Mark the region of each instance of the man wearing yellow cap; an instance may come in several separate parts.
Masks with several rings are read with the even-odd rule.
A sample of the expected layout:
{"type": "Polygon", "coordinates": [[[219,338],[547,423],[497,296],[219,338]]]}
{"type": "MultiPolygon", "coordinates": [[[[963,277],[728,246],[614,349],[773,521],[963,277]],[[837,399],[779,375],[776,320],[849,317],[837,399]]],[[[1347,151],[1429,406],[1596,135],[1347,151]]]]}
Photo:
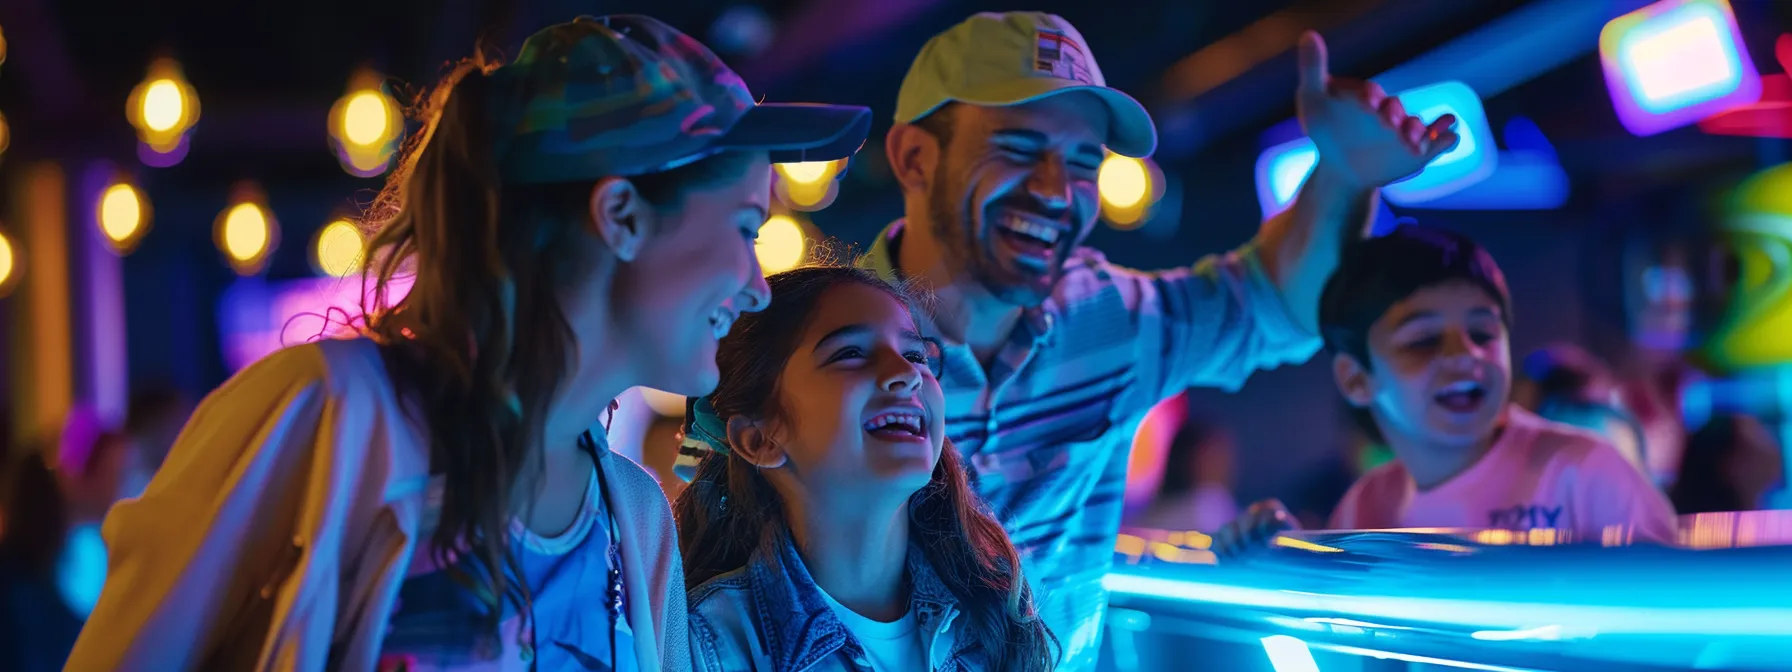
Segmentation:
{"type": "Polygon", "coordinates": [[[1231,253],[1204,258],[1191,267],[1148,273],[1111,265],[1096,251],[1081,246],[1099,216],[1097,173],[1106,152],[1147,157],[1157,145],[1153,122],[1138,101],[1108,86],[1079,31],[1059,16],[1032,12],[978,14],[927,42],[904,80],[885,149],[905,196],[906,218],[891,224],[860,263],[889,277],[916,280],[938,293],[933,326],[946,345],[941,383],[947,394],[947,432],[967,458],[978,491],[998,515],[1021,552],[1044,618],[1063,647],[1064,670],[1093,668],[1107,599],[1102,586],[1120,523],[1128,453],[1134,429],[1153,404],[1190,386],[1239,387],[1253,371],[1308,360],[1318,349],[1315,304],[1344,241],[1365,231],[1379,186],[1414,173],[1456,142],[1449,116],[1426,127],[1373,84],[1329,77],[1323,45],[1316,34],[1302,38],[1297,104],[1303,127],[1319,148],[1319,164],[1290,209],[1265,222],[1255,239],[1231,253]]]}

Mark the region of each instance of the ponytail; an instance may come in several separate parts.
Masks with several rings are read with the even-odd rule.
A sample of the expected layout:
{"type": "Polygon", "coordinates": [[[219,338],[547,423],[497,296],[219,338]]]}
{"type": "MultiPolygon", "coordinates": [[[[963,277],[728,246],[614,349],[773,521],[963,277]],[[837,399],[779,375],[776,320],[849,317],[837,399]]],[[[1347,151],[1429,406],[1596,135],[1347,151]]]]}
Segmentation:
{"type": "Polygon", "coordinates": [[[441,510],[425,551],[479,597],[487,609],[490,631],[495,634],[507,602],[527,616],[531,602],[527,586],[511,581],[517,567],[508,547],[513,489],[539,442],[548,405],[566,375],[573,336],[554,293],[559,277],[571,263],[550,251],[574,230],[535,210],[564,204],[564,197],[550,201],[509,199],[496,175],[486,64],[470,61],[459,64],[425,100],[423,131],[415,136],[377,205],[385,220],[369,247],[376,262],[368,329],[382,348],[391,379],[403,396],[416,400],[430,443],[431,470],[445,479],[441,510]],[[395,302],[394,280],[405,271],[414,279],[408,294],[395,302]]]}
{"type": "MultiPolygon", "coordinates": [[[[509,132],[493,115],[516,106],[503,98],[520,94],[494,87],[487,75],[494,67],[476,58],[456,65],[415,111],[424,124],[409,142],[369,216],[379,230],[369,244],[371,290],[364,311],[368,336],[380,344],[389,376],[428,437],[432,472],[444,478],[440,515],[425,550],[485,604],[494,636],[507,603],[529,618],[529,586],[516,584],[517,569],[508,544],[515,491],[526,468],[537,477],[543,468],[538,457],[550,403],[569,377],[576,349],[575,337],[559,300],[561,289],[615,262],[586,239],[593,182],[505,184],[496,166],[509,132]],[[408,274],[413,283],[402,298],[395,286],[408,274]]],[[[686,191],[739,179],[754,155],[726,152],[666,172],[628,177],[647,202],[663,208],[677,205],[686,191]]]]}

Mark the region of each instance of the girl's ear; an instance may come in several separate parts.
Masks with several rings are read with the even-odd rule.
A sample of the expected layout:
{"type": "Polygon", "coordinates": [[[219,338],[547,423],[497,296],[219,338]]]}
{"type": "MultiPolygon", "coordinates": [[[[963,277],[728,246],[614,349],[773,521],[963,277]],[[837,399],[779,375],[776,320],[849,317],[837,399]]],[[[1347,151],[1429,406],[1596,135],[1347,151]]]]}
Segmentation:
{"type": "Polygon", "coordinates": [[[789,457],[782,448],[765,433],[758,422],[738,415],[729,419],[727,426],[728,440],[732,451],[761,469],[782,467],[789,457]]]}

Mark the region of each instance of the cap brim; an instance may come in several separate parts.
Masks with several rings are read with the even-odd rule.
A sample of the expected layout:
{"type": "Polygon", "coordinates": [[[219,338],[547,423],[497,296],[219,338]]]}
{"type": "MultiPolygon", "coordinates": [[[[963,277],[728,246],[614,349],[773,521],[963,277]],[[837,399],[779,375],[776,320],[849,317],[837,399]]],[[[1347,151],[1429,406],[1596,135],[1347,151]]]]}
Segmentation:
{"type": "Polygon", "coordinates": [[[1045,77],[1031,77],[1013,80],[956,97],[955,101],[982,106],[1003,107],[1022,104],[1069,93],[1084,92],[1091,94],[1105,104],[1112,116],[1106,147],[1115,153],[1134,158],[1146,158],[1156,150],[1158,138],[1154,123],[1143,105],[1129,95],[1109,87],[1084,84],[1070,80],[1045,77]]]}
{"type": "Polygon", "coordinates": [[[769,151],[773,163],[791,163],[809,161],[831,161],[850,157],[862,147],[870,130],[872,114],[866,107],[814,104],[786,103],[782,104],[759,104],[749,111],[721,138],[710,146],[717,149],[769,151]]]}

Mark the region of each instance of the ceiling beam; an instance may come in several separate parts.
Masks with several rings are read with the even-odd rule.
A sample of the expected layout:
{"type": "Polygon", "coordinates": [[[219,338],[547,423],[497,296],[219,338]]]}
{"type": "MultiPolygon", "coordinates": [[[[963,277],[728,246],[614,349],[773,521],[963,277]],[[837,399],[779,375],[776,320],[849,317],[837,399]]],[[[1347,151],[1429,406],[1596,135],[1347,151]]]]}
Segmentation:
{"type": "Polygon", "coordinates": [[[1372,79],[1390,91],[1400,91],[1445,80],[1463,81],[1485,98],[1501,93],[1596,50],[1603,25],[1615,18],[1649,4],[1654,0],[1544,0],[1519,9],[1445,45],[1406,62],[1372,79]]]}
{"type": "Polygon", "coordinates": [[[1401,47],[1401,43],[1437,30],[1438,25],[1461,20],[1492,0],[1345,0],[1341,2],[1305,0],[1298,5],[1264,19],[1237,34],[1185,58],[1168,71],[1158,93],[1148,104],[1159,123],[1162,140],[1158,154],[1167,161],[1188,157],[1215,140],[1265,120],[1289,107],[1298,80],[1293,48],[1303,30],[1318,30],[1326,35],[1334,73],[1349,74],[1401,47]],[[1230,77],[1204,74],[1210,68],[1230,77]]]}
{"type": "Polygon", "coordinates": [[[1160,95],[1169,101],[1194,99],[1294,48],[1303,32],[1309,30],[1324,31],[1384,4],[1386,0],[1304,0],[1295,6],[1268,16],[1185,57],[1169,67],[1162,78],[1160,95]]]}

